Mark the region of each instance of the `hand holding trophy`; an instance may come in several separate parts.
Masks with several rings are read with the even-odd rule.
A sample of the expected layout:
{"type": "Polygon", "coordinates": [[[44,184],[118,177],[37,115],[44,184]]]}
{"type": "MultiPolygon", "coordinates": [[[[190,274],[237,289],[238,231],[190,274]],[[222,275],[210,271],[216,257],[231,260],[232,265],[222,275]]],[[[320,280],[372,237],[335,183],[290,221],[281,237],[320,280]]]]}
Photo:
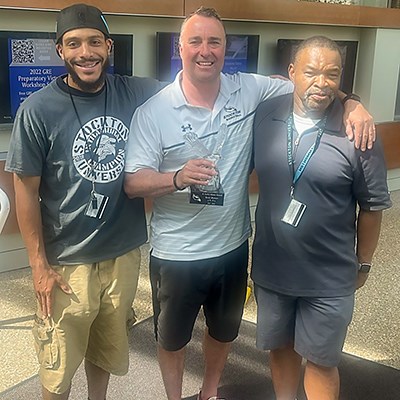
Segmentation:
{"type": "MultiPolygon", "coordinates": [[[[220,175],[218,168],[215,167],[216,174],[204,185],[192,185],[190,188],[190,203],[213,205],[223,205],[224,193],[221,186],[220,175]]],[[[185,141],[195,152],[196,156],[213,162],[215,166],[221,157],[221,150],[226,139],[227,133],[227,124],[222,124],[218,133],[217,142],[214,151],[210,151],[201,141],[195,132],[191,131],[184,134],[185,141]]]]}

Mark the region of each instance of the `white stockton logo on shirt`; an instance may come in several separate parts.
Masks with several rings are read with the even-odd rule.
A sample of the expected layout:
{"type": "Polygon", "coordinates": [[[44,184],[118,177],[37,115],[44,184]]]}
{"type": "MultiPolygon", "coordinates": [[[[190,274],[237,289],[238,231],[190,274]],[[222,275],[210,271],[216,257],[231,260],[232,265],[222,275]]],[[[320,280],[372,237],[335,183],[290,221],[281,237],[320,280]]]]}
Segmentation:
{"type": "Polygon", "coordinates": [[[125,156],[125,147],[128,137],[129,130],[121,120],[113,117],[107,116],[104,122],[104,117],[97,117],[86,123],[78,132],[75,137],[72,149],[72,157],[74,165],[81,176],[89,181],[93,180],[97,183],[106,183],[116,180],[124,172],[125,156]]]}

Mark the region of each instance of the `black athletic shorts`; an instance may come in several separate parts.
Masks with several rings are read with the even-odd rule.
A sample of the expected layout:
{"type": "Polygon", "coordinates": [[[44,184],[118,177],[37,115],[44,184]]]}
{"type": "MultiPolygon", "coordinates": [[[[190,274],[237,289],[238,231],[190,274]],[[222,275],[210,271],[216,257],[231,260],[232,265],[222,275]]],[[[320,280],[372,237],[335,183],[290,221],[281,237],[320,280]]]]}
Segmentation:
{"type": "Polygon", "coordinates": [[[202,305],[210,336],[221,342],[232,342],[237,336],[242,316],[246,293],[247,281],[248,253],[248,243],[247,241],[238,248],[219,257],[192,261],[175,261],[159,259],[153,256],[150,257],[150,274],[152,289],[155,333],[157,341],[162,348],[168,351],[176,351],[184,347],[191,339],[193,327],[199,311],[202,305]]]}

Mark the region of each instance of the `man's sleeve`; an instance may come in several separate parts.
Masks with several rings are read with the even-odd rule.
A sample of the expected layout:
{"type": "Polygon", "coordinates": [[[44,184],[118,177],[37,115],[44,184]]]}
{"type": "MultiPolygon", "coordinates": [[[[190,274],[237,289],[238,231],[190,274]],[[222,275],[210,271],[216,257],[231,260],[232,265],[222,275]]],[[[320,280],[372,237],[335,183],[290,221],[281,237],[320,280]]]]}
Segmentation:
{"type": "Polygon", "coordinates": [[[293,91],[293,85],[291,81],[278,78],[273,78],[266,76],[256,75],[257,83],[260,88],[262,88],[262,94],[261,92],[262,97],[261,101],[264,101],[268,99],[294,92],[293,91]]]}
{"type": "Polygon", "coordinates": [[[363,152],[359,150],[356,150],[357,160],[357,164],[355,168],[355,178],[353,184],[353,192],[361,209],[371,211],[377,211],[386,209],[391,207],[392,205],[388,191],[387,182],[387,173],[382,146],[379,138],[372,149],[363,152]]]}
{"type": "Polygon", "coordinates": [[[45,163],[47,151],[46,152],[47,144],[43,131],[43,127],[36,123],[35,118],[25,111],[20,109],[17,114],[13,127],[5,168],[6,171],[28,176],[41,176],[44,163],[45,163]]]}
{"type": "Polygon", "coordinates": [[[167,83],[159,81],[155,79],[146,77],[138,77],[132,76],[134,77],[125,77],[126,81],[137,100],[137,105],[139,106],[146,102],[150,98],[167,85],[167,83]]]}
{"type": "Polygon", "coordinates": [[[159,118],[152,118],[143,107],[139,107],[134,114],[131,123],[129,137],[126,148],[126,155],[125,172],[133,173],[141,169],[148,168],[158,171],[162,160],[162,156],[163,152],[160,131],[157,125],[159,118]]]}

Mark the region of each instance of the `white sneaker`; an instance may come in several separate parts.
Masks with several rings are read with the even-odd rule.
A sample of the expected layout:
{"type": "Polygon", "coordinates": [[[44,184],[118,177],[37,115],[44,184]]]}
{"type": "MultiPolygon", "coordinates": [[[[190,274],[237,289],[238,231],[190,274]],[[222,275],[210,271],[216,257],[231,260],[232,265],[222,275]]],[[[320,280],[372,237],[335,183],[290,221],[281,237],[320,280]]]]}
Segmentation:
{"type": "Polygon", "coordinates": [[[201,390],[198,395],[197,400],[226,400],[226,399],[215,396],[210,397],[207,399],[202,399],[201,394],[201,390]]]}
{"type": "Polygon", "coordinates": [[[210,397],[207,399],[202,399],[199,394],[198,399],[199,400],[224,400],[226,399],[215,396],[210,397]]]}

